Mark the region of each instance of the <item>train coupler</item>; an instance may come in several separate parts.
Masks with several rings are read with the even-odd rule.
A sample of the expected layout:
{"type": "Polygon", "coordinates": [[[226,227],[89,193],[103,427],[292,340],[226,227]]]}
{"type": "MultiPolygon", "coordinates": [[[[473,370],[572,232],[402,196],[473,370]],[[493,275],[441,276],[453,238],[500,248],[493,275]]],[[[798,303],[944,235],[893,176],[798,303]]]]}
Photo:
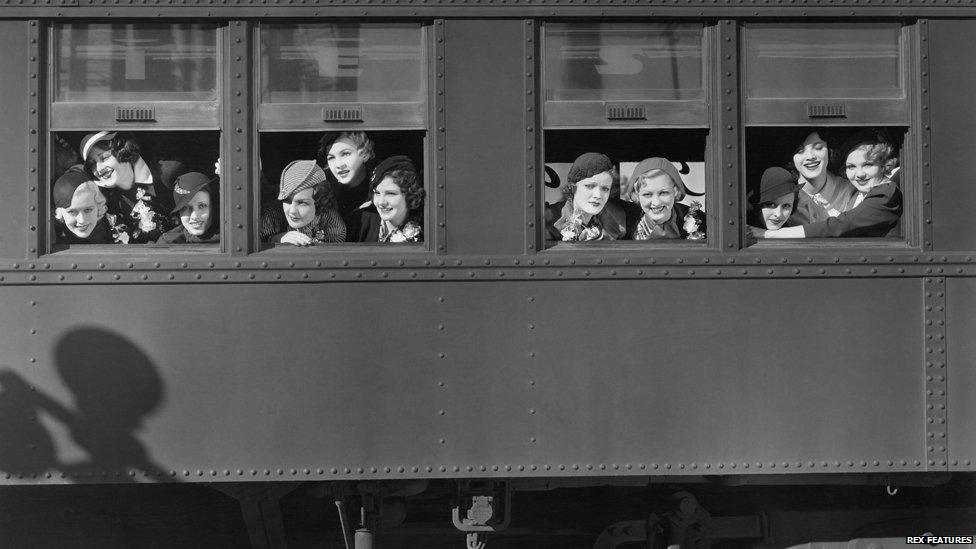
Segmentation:
{"type": "Polygon", "coordinates": [[[511,517],[510,488],[508,482],[485,481],[483,482],[466,482],[459,484],[458,499],[452,510],[452,520],[457,529],[466,533],[466,549],[486,549],[488,532],[502,531],[509,525],[511,517]]]}

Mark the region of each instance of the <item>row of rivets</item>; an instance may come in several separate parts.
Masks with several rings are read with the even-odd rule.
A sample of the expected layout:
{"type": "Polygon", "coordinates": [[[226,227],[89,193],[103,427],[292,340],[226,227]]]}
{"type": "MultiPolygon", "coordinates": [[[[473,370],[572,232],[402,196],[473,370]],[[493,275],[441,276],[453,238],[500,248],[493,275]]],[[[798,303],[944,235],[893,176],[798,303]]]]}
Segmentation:
{"type": "MultiPolygon", "coordinates": [[[[450,394],[445,375],[452,370],[449,362],[453,357],[449,358],[446,351],[435,352],[436,359],[435,363],[438,367],[436,385],[439,389],[435,401],[437,410],[435,414],[439,417],[444,417],[448,415],[446,403],[450,402],[450,394]]],[[[439,322],[434,327],[433,337],[438,338],[437,342],[445,343],[451,340],[451,336],[447,332],[447,325],[439,322]]],[[[441,432],[450,432],[450,423],[440,422],[441,432]]],[[[448,299],[444,296],[439,296],[434,300],[439,305],[444,304],[448,299]]],[[[436,437],[439,445],[447,444],[447,439],[442,435],[436,437]]],[[[435,317],[448,316],[439,310],[435,317]]]]}
{"type": "Polygon", "coordinates": [[[40,136],[42,124],[40,113],[40,95],[42,74],[41,53],[42,36],[40,23],[36,20],[30,20],[29,25],[28,69],[30,74],[29,83],[29,106],[28,121],[29,127],[28,144],[29,148],[27,177],[25,179],[29,185],[28,202],[31,206],[28,213],[28,224],[29,230],[26,234],[27,258],[36,258],[38,254],[39,230],[40,223],[39,210],[35,205],[44,203],[45,193],[38,190],[44,187],[39,183],[45,180],[45,170],[39,168],[46,147],[40,147],[40,136]]]}
{"type": "Polygon", "coordinates": [[[921,213],[923,221],[922,230],[923,248],[928,251],[933,250],[932,199],[931,170],[930,166],[931,158],[930,148],[931,138],[931,116],[930,112],[929,69],[928,20],[919,20],[918,29],[920,66],[919,70],[921,123],[920,138],[922,142],[921,157],[922,189],[923,204],[921,213]]]}
{"type": "MultiPolygon", "coordinates": [[[[861,267],[837,266],[833,267],[782,267],[666,268],[586,268],[582,267],[535,269],[462,269],[417,271],[408,269],[388,270],[318,270],[312,271],[292,270],[230,271],[221,269],[206,272],[192,271],[185,272],[163,271],[148,272],[100,271],[22,273],[15,275],[0,275],[0,283],[14,285],[27,283],[34,284],[64,283],[68,284],[118,282],[209,282],[342,281],[469,280],[512,279],[517,280],[535,279],[544,280],[666,278],[677,279],[764,278],[816,278],[917,276],[945,274],[946,269],[916,268],[910,271],[903,267],[861,267]]],[[[952,273],[970,276],[976,275],[976,268],[965,269],[959,268],[952,273]]]]}
{"type": "Polygon", "coordinates": [[[544,174],[537,174],[535,168],[537,164],[542,165],[537,144],[540,140],[540,132],[533,131],[540,121],[536,107],[536,100],[538,96],[536,92],[537,82],[536,75],[537,27],[532,20],[525,20],[523,27],[523,67],[524,111],[523,123],[524,131],[525,198],[524,202],[527,206],[525,213],[525,249],[527,253],[534,253],[541,242],[539,237],[540,229],[544,229],[541,220],[542,208],[535,208],[536,204],[543,204],[543,190],[541,185],[536,185],[537,176],[541,180],[544,174]]]}
{"type": "Polygon", "coordinates": [[[446,57],[444,19],[436,19],[433,26],[435,42],[434,46],[435,56],[435,86],[436,92],[433,99],[435,108],[435,126],[437,130],[434,134],[433,141],[436,145],[436,152],[435,157],[437,170],[426,170],[433,175],[434,185],[432,202],[438,204],[434,217],[436,221],[436,250],[439,255],[445,253],[447,240],[446,197],[446,153],[447,139],[445,79],[446,67],[446,57]]]}
{"type": "Polygon", "coordinates": [[[926,277],[923,283],[925,316],[925,365],[926,443],[927,464],[929,469],[946,469],[948,457],[947,424],[947,388],[946,323],[946,288],[945,277],[926,277]]]}
{"type": "Polygon", "coordinates": [[[527,257],[445,257],[434,259],[421,255],[417,258],[406,260],[401,256],[351,260],[347,258],[314,259],[298,258],[271,260],[257,256],[242,260],[230,260],[219,257],[206,259],[153,261],[144,258],[123,262],[79,261],[79,257],[42,261],[35,260],[0,263],[0,272],[12,273],[18,271],[94,271],[117,270],[159,271],[180,270],[246,270],[337,269],[388,268],[393,269],[439,267],[547,267],[592,265],[605,267],[643,265],[702,267],[725,265],[766,265],[773,266],[794,265],[803,266],[858,267],[858,273],[865,267],[878,268],[880,272],[893,273],[892,267],[910,267],[900,272],[949,275],[973,273],[974,255],[954,254],[937,255],[835,256],[772,256],[754,255],[687,257],[635,257],[603,256],[599,257],[555,254],[550,256],[527,257]]]}
{"type": "Polygon", "coordinates": [[[248,226],[251,200],[249,195],[250,187],[244,183],[250,180],[251,169],[248,152],[251,146],[247,143],[248,136],[252,134],[252,109],[250,103],[249,79],[247,76],[250,72],[249,25],[243,21],[233,21],[229,26],[228,39],[230,44],[229,51],[229,62],[230,84],[228,92],[232,111],[229,120],[229,127],[224,128],[223,134],[231,136],[228,162],[222,162],[222,184],[230,199],[227,203],[235,206],[230,209],[231,215],[225,217],[224,234],[230,234],[230,251],[232,255],[245,255],[250,247],[248,235],[244,228],[248,226]]]}
{"type": "Polygon", "coordinates": [[[720,111],[720,125],[724,131],[714,137],[720,149],[721,174],[719,181],[725,183],[720,186],[717,194],[722,203],[720,214],[722,230],[721,235],[722,247],[727,250],[734,250],[740,248],[742,235],[736,221],[740,216],[740,192],[738,182],[740,178],[737,168],[740,164],[738,144],[739,140],[739,88],[737,80],[738,72],[738,27],[734,20],[724,20],[719,23],[719,43],[714,53],[720,57],[719,69],[718,90],[713,85],[713,103],[720,111]]]}

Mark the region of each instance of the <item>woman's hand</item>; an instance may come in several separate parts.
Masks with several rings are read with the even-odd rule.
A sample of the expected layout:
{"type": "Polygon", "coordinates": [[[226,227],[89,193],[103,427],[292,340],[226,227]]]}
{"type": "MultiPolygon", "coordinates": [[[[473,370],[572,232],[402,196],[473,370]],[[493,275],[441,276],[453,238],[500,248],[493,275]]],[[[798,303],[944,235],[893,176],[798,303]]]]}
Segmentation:
{"type": "Polygon", "coordinates": [[[752,237],[758,239],[766,238],[769,231],[759,228],[751,226],[747,226],[747,234],[752,237]]]}
{"type": "Polygon", "coordinates": [[[312,238],[298,231],[293,231],[288,232],[281,237],[281,242],[298,246],[310,246],[313,242],[312,238]]]}

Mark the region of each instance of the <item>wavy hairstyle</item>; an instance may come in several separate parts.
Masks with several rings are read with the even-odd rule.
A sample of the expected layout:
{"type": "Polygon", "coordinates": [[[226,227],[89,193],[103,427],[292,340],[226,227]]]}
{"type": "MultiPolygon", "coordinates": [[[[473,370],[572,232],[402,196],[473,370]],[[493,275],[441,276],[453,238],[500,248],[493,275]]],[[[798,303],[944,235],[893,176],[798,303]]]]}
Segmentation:
{"type": "Polygon", "coordinates": [[[318,165],[328,172],[328,157],[329,151],[337,141],[346,141],[354,145],[359,151],[365,163],[375,158],[375,144],[364,131],[343,131],[341,132],[330,132],[326,133],[321,137],[317,151],[316,158],[318,165]]]}
{"type": "Polygon", "coordinates": [[[422,213],[426,193],[419,175],[416,171],[407,169],[396,169],[385,173],[381,179],[370,185],[369,192],[372,194],[380,183],[390,177],[404,195],[409,212],[412,214],[418,211],[422,213]]]}
{"type": "Polygon", "coordinates": [[[119,162],[125,162],[132,163],[140,158],[140,148],[131,133],[125,132],[118,132],[112,139],[108,141],[108,147],[105,146],[106,141],[100,141],[93,145],[89,151],[87,158],[84,159],[84,169],[93,179],[97,179],[95,172],[95,167],[97,163],[97,157],[99,152],[108,151],[112,153],[119,162]]]}

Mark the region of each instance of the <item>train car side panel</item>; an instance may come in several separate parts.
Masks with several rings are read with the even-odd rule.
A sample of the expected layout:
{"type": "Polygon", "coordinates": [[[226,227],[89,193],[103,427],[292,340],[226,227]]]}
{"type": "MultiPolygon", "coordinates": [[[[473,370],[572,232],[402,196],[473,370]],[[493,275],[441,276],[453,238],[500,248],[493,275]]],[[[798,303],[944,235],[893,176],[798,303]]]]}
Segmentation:
{"type": "Polygon", "coordinates": [[[445,33],[448,46],[445,94],[448,113],[447,175],[448,215],[448,254],[498,254],[523,253],[525,244],[524,227],[525,211],[526,159],[533,156],[525,152],[525,115],[522,109],[511,106],[523,104],[523,22],[516,20],[493,20],[489,21],[447,20],[445,33]],[[483,170],[489,164],[490,171],[483,170]]]}
{"type": "MultiPolygon", "coordinates": [[[[0,47],[4,53],[0,62],[0,70],[5,76],[0,83],[0,95],[3,99],[3,108],[0,112],[0,140],[4,145],[0,151],[0,160],[4,167],[0,180],[0,257],[21,258],[27,253],[28,210],[26,206],[35,195],[29,197],[29,188],[34,187],[37,180],[36,172],[29,172],[28,159],[33,156],[29,153],[29,136],[37,137],[39,128],[29,128],[28,87],[24,84],[31,81],[29,59],[29,23],[25,21],[1,21],[0,26],[0,47]]],[[[34,73],[33,77],[34,83],[44,75],[34,73]]]]}
{"type": "MultiPolygon", "coordinates": [[[[947,431],[950,467],[961,470],[972,470],[972,466],[976,461],[976,431],[972,428],[976,415],[976,340],[973,336],[972,328],[976,322],[976,279],[949,279],[947,289],[950,304],[947,308],[947,339],[949,343],[947,351],[947,377],[949,381],[947,431]]],[[[943,375],[940,367],[935,375],[943,375]]]]}
{"type": "Polygon", "coordinates": [[[146,469],[196,480],[257,478],[329,478],[474,475],[650,473],[695,474],[739,466],[728,472],[774,472],[919,470],[924,458],[923,340],[920,281],[909,279],[853,280],[583,281],[234,285],[120,285],[4,288],[3,328],[25,331],[30,353],[3,368],[4,441],[11,441],[3,473],[54,471],[97,481],[146,469]],[[52,447],[27,470],[23,464],[42,447],[52,447]]]}
{"type": "Polygon", "coordinates": [[[976,94],[976,74],[968,70],[962,70],[958,60],[959,53],[973,51],[976,46],[976,20],[931,20],[929,32],[931,113],[931,130],[932,218],[935,248],[941,250],[976,250],[976,218],[972,214],[971,206],[976,202],[976,187],[969,183],[976,180],[976,165],[972,161],[972,144],[976,139],[976,113],[972,106],[972,99],[976,94]]]}

